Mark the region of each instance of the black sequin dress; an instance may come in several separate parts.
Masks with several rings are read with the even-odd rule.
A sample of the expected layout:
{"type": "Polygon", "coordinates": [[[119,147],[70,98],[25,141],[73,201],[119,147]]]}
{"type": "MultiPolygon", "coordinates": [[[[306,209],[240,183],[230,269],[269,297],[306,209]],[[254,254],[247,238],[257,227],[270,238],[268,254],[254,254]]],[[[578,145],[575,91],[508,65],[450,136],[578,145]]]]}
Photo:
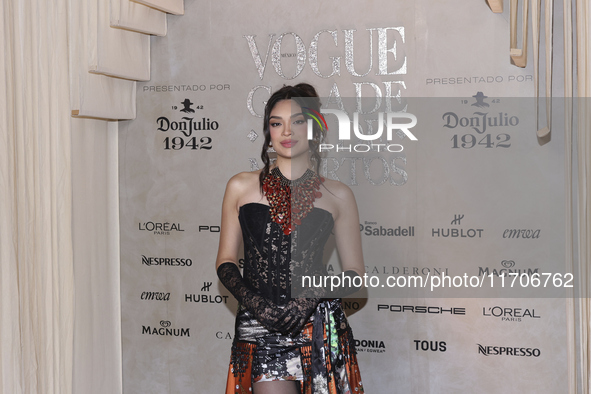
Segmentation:
{"type": "MultiPolygon", "coordinates": [[[[363,388],[358,368],[352,332],[342,308],[340,299],[322,299],[299,334],[294,337],[267,330],[241,305],[238,310],[226,394],[237,394],[252,393],[252,384],[261,381],[284,380],[298,380],[302,382],[302,393],[307,394],[338,394],[363,393],[363,388]]],[[[334,225],[332,213],[315,207],[290,235],[285,235],[279,225],[270,220],[269,206],[258,203],[249,203],[240,208],[239,217],[244,243],[244,262],[243,277],[251,288],[278,305],[285,305],[291,298],[291,277],[294,272],[310,274],[324,272],[322,261],[323,250],[334,225]]]]}

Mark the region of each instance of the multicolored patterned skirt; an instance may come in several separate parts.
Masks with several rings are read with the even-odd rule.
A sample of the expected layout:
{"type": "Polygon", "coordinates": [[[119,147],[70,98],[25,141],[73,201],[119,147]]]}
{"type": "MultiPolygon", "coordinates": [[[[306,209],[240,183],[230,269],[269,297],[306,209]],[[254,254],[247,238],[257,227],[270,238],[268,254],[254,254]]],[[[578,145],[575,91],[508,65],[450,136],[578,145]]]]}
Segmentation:
{"type": "Polygon", "coordinates": [[[355,394],[364,392],[357,361],[355,347],[352,332],[342,308],[340,299],[321,301],[301,332],[294,338],[280,333],[270,332],[266,329],[245,309],[240,306],[236,320],[236,332],[233,344],[226,390],[226,394],[252,394],[252,383],[277,380],[301,380],[302,394],[355,394]]]}

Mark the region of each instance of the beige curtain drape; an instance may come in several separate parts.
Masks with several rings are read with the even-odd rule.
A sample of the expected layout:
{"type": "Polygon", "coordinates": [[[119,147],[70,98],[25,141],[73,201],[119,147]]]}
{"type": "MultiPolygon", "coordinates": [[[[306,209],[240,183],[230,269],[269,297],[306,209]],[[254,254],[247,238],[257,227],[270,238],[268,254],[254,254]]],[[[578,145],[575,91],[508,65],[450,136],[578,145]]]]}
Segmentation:
{"type": "Polygon", "coordinates": [[[591,7],[588,0],[576,0],[576,56],[577,72],[576,85],[578,98],[577,102],[578,144],[578,219],[577,224],[579,236],[578,241],[578,255],[581,262],[580,267],[579,283],[581,290],[581,297],[578,309],[580,342],[578,347],[580,364],[577,371],[580,375],[581,393],[589,393],[591,389],[591,139],[589,135],[591,128],[591,33],[590,29],[591,19],[591,7]]]}
{"type": "Polygon", "coordinates": [[[70,8],[68,0],[10,0],[1,2],[0,10],[0,99],[0,393],[85,393],[122,393],[120,333],[117,149],[117,123],[71,118],[71,52],[80,49],[68,33],[70,8]]]}
{"type": "MultiPolygon", "coordinates": [[[[115,394],[122,392],[121,331],[119,271],[118,148],[118,123],[92,119],[130,119],[135,117],[135,80],[149,80],[149,34],[165,35],[166,31],[166,13],[129,0],[5,0],[0,3],[0,355],[0,393],[115,394]]],[[[161,0],[159,5],[182,13],[182,0],[161,0]]]]}
{"type": "Polygon", "coordinates": [[[72,231],[71,142],[71,128],[69,112],[63,103],[69,103],[68,76],[68,46],[66,25],[54,22],[67,13],[67,1],[22,0],[3,2],[0,8],[0,52],[6,58],[0,64],[0,127],[1,131],[0,176],[0,292],[0,314],[0,392],[5,393],[70,393],[72,388],[74,297],[72,231]]]}
{"type": "MultiPolygon", "coordinates": [[[[0,3],[0,327],[0,393],[115,394],[122,392],[121,331],[119,271],[118,146],[118,123],[91,119],[130,119],[135,117],[135,80],[149,80],[149,34],[165,35],[166,30],[165,12],[127,0],[5,0],[0,3]]],[[[182,13],[182,0],[163,0],[159,4],[182,13]]]]}

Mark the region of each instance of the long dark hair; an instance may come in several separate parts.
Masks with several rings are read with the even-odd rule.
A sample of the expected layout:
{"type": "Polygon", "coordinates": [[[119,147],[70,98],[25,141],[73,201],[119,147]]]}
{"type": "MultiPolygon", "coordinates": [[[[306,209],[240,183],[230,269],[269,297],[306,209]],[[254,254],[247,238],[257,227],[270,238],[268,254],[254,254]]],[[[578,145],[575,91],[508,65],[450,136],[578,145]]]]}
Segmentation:
{"type": "MultiPolygon", "coordinates": [[[[297,102],[302,108],[306,107],[320,113],[321,103],[315,88],[309,84],[305,83],[301,83],[294,86],[284,86],[271,95],[265,107],[263,131],[265,137],[261,155],[261,157],[264,167],[260,174],[260,180],[261,190],[265,177],[269,174],[270,164],[270,160],[268,150],[271,139],[270,132],[269,118],[272,110],[279,101],[291,99],[297,102]]],[[[324,137],[324,131],[318,126],[316,122],[312,122],[313,126],[313,139],[308,141],[312,158],[316,165],[316,171],[318,174],[321,163],[319,149],[320,142],[324,137]]],[[[304,114],[307,120],[309,116],[304,114]]]]}

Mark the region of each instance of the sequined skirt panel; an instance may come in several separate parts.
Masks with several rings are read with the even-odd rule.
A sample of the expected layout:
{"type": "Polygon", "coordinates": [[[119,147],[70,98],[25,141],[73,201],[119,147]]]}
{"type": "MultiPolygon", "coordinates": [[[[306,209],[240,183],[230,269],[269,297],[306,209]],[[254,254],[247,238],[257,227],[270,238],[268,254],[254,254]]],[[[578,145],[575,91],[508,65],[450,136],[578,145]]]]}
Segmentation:
{"type": "Polygon", "coordinates": [[[252,384],[257,382],[279,380],[301,380],[304,394],[337,394],[362,393],[363,389],[358,367],[352,334],[339,300],[327,300],[320,303],[317,309],[297,336],[293,337],[274,332],[270,332],[265,328],[245,309],[240,307],[236,319],[235,334],[226,390],[226,394],[251,393],[252,384]],[[321,347],[313,346],[313,342],[320,334],[321,347]],[[318,332],[314,331],[314,318],[319,320],[315,327],[318,332]]]}

